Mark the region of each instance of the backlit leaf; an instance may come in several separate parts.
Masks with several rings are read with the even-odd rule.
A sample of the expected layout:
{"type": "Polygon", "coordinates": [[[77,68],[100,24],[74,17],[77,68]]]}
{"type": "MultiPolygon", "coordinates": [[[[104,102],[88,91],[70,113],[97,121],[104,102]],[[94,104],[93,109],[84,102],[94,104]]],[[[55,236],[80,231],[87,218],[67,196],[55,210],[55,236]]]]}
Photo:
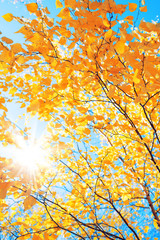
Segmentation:
{"type": "Polygon", "coordinates": [[[55,2],[56,6],[56,8],[62,8],[63,6],[63,5],[60,0],[56,0],[56,4],[55,2]]]}
{"type": "Polygon", "coordinates": [[[110,27],[110,24],[108,20],[103,20],[103,24],[108,28],[110,27]]]}
{"type": "Polygon", "coordinates": [[[108,38],[106,39],[111,38],[113,30],[112,32],[112,29],[109,29],[105,34],[105,38],[108,38]]]}
{"type": "Polygon", "coordinates": [[[23,205],[24,203],[24,209],[25,211],[29,209],[36,204],[36,199],[34,197],[30,196],[28,196],[24,201],[23,205]]]}
{"type": "Polygon", "coordinates": [[[9,94],[14,95],[15,92],[17,92],[17,88],[13,87],[11,89],[10,87],[9,94]]]}
{"type": "Polygon", "coordinates": [[[38,7],[37,3],[28,3],[30,4],[26,4],[27,10],[32,13],[35,13],[37,11],[38,7]]]}
{"type": "Polygon", "coordinates": [[[43,80],[42,78],[41,84],[43,84],[47,86],[50,86],[51,82],[51,79],[49,78],[44,78],[43,80]]]}
{"type": "Polygon", "coordinates": [[[11,184],[10,182],[1,182],[0,185],[0,198],[3,199],[5,198],[8,190],[11,184]]]}
{"type": "Polygon", "coordinates": [[[116,51],[120,54],[123,54],[125,50],[125,45],[124,41],[120,40],[120,42],[119,40],[115,46],[116,51]]]}
{"type": "Polygon", "coordinates": [[[140,11],[143,12],[147,12],[147,6],[143,6],[145,7],[140,7],[140,11]]]}
{"type": "Polygon", "coordinates": [[[129,3],[129,8],[130,12],[134,12],[137,8],[137,4],[135,3],[129,3]]]}
{"type": "Polygon", "coordinates": [[[84,131],[85,134],[89,135],[90,133],[91,132],[89,128],[86,128],[84,131]]]}
{"type": "Polygon", "coordinates": [[[19,52],[24,52],[24,51],[20,43],[16,43],[11,45],[11,49],[15,54],[19,52]]]}
{"type": "Polygon", "coordinates": [[[2,37],[1,39],[3,39],[1,40],[8,44],[12,44],[14,42],[12,40],[6,37],[2,37]]]}
{"type": "Polygon", "coordinates": [[[7,22],[11,22],[13,19],[13,14],[9,13],[6,14],[2,16],[7,22]]]}
{"type": "Polygon", "coordinates": [[[33,236],[32,240],[42,240],[42,239],[39,234],[33,234],[33,236]]]}
{"type": "Polygon", "coordinates": [[[141,81],[137,78],[138,70],[139,69],[136,69],[133,77],[133,81],[136,83],[139,83],[141,81]]]}
{"type": "Polygon", "coordinates": [[[67,20],[72,19],[71,17],[69,8],[64,8],[64,10],[63,8],[57,16],[63,19],[69,19],[67,20]]]}
{"type": "Polygon", "coordinates": [[[21,108],[23,108],[27,105],[24,103],[22,103],[20,107],[21,108]]]}
{"type": "Polygon", "coordinates": [[[144,232],[147,233],[149,229],[149,226],[146,226],[144,232]]]}

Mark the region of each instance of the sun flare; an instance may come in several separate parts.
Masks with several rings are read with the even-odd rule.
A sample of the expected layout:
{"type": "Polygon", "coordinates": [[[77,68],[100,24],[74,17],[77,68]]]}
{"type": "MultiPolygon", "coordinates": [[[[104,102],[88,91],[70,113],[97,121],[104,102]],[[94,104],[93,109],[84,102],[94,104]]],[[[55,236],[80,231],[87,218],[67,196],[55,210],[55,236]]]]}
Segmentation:
{"type": "Polygon", "coordinates": [[[44,154],[42,150],[39,146],[34,145],[30,145],[28,146],[24,146],[23,148],[17,149],[15,157],[15,161],[21,165],[29,169],[34,170],[38,167],[36,166],[43,162],[43,156],[44,154]]]}
{"type": "Polygon", "coordinates": [[[14,150],[13,158],[16,165],[17,163],[20,167],[29,172],[32,173],[38,170],[38,168],[41,168],[45,166],[46,164],[46,152],[44,148],[40,145],[40,143],[33,141],[26,141],[23,139],[18,139],[18,143],[16,148],[14,150]]]}

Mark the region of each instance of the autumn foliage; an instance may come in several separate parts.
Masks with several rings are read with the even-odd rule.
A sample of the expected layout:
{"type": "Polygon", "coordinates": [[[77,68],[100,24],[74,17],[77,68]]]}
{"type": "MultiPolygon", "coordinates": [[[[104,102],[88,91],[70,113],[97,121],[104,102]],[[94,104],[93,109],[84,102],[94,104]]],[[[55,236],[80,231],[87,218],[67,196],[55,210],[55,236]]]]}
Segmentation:
{"type": "Polygon", "coordinates": [[[118,4],[113,0],[96,1],[90,0],[66,0],[61,2],[56,0],[56,7],[61,9],[56,19],[51,18],[48,9],[36,3],[31,3],[26,6],[31,15],[31,19],[17,17],[9,12],[2,17],[7,21],[17,21],[22,25],[17,33],[22,33],[25,39],[25,44],[15,43],[7,37],[3,37],[0,46],[0,62],[1,70],[0,85],[1,89],[0,108],[3,113],[0,118],[1,124],[0,139],[4,147],[8,145],[19,147],[15,139],[17,135],[27,141],[30,129],[20,129],[7,116],[7,103],[11,101],[18,104],[33,116],[37,114],[39,119],[46,122],[48,131],[43,149],[49,151],[46,167],[39,164],[32,176],[27,169],[21,169],[20,164],[14,164],[13,158],[0,157],[0,210],[1,232],[3,239],[31,239],[35,240],[72,239],[113,239],[126,240],[159,239],[160,217],[160,104],[160,61],[159,57],[160,31],[160,24],[142,21],[138,26],[137,17],[147,10],[144,0],[138,3],[118,4]]]}

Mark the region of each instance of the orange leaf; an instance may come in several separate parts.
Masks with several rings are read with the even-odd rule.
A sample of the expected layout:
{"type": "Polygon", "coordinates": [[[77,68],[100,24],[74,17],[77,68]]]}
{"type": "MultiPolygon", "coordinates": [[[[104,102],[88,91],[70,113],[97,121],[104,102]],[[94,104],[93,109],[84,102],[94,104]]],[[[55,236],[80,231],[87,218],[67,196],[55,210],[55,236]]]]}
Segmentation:
{"type": "Polygon", "coordinates": [[[91,131],[89,130],[91,129],[86,128],[84,131],[85,134],[89,135],[91,131]]]}
{"type": "Polygon", "coordinates": [[[143,12],[147,12],[147,6],[143,6],[145,7],[140,7],[140,11],[143,12]]]}
{"type": "Polygon", "coordinates": [[[49,78],[44,78],[41,80],[41,84],[43,84],[47,86],[50,86],[51,82],[51,79],[49,78]]]}
{"type": "Polygon", "coordinates": [[[11,50],[15,53],[24,52],[24,51],[20,43],[16,43],[11,45],[11,50]]]}
{"type": "Polygon", "coordinates": [[[63,6],[61,2],[59,1],[61,0],[56,0],[56,4],[55,2],[56,6],[56,8],[62,8],[63,6]]]}
{"type": "Polygon", "coordinates": [[[57,16],[63,19],[69,20],[72,19],[70,15],[70,11],[69,8],[65,7],[67,8],[62,9],[58,15],[57,16]]]}
{"type": "MultiPolygon", "coordinates": [[[[4,105],[0,103],[0,109],[2,109],[7,112],[8,110],[4,105]]],[[[3,142],[2,144],[4,145],[6,144],[3,142]],[[4,144],[3,144],[3,143],[4,143],[4,144]]]]}
{"type": "Polygon", "coordinates": [[[160,158],[160,152],[158,152],[154,155],[156,155],[156,157],[160,158]]]}
{"type": "Polygon", "coordinates": [[[6,21],[11,22],[13,19],[13,14],[9,13],[6,14],[2,16],[6,21]]]}
{"type": "Polygon", "coordinates": [[[8,44],[12,44],[14,42],[12,40],[6,37],[2,37],[1,39],[3,39],[1,40],[8,44]]]}
{"type": "Polygon", "coordinates": [[[36,12],[38,8],[38,7],[37,3],[28,3],[30,4],[26,4],[27,10],[32,13],[36,12]]]}
{"type": "Polygon", "coordinates": [[[34,234],[32,240],[41,240],[43,239],[39,236],[41,235],[36,234],[34,234]]]}
{"type": "Polygon", "coordinates": [[[62,125],[60,123],[56,123],[55,126],[55,128],[60,128],[62,125]]]}
{"type": "Polygon", "coordinates": [[[0,103],[5,103],[5,99],[2,97],[0,97],[0,103]]]}
{"type": "Polygon", "coordinates": [[[47,7],[45,9],[45,13],[47,14],[51,14],[50,13],[47,7]]]}
{"type": "Polygon", "coordinates": [[[28,196],[24,201],[23,205],[24,203],[24,209],[25,211],[29,209],[34,205],[35,205],[36,201],[36,199],[34,197],[30,196],[28,196]]]}
{"type": "MultiPolygon", "coordinates": [[[[44,234],[44,238],[45,240],[49,240],[50,236],[46,231],[44,234]]],[[[57,237],[58,237],[58,236],[57,235],[57,237]]],[[[52,238],[53,240],[53,237],[52,238]]]]}
{"type": "Polygon", "coordinates": [[[129,3],[129,8],[130,12],[134,12],[137,8],[137,4],[135,3],[129,3]]]}
{"type": "Polygon", "coordinates": [[[40,106],[40,104],[38,100],[33,100],[30,105],[27,109],[28,112],[33,111],[38,111],[38,110],[40,106]]]}
{"type": "Polygon", "coordinates": [[[7,191],[9,188],[11,184],[10,182],[4,182],[2,183],[1,181],[0,186],[0,198],[3,199],[6,197],[7,191]]]}
{"type": "Polygon", "coordinates": [[[124,20],[128,21],[132,21],[134,19],[133,16],[126,16],[128,17],[124,18],[124,20]]]}

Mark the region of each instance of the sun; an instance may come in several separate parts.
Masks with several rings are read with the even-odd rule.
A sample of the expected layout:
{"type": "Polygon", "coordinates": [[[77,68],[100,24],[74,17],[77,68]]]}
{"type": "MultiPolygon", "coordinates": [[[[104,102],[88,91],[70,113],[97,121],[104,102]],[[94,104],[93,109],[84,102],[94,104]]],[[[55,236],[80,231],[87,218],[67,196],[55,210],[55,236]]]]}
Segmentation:
{"type": "Polygon", "coordinates": [[[18,165],[26,171],[30,173],[30,174],[34,173],[33,174],[40,168],[44,167],[46,164],[46,151],[41,145],[38,141],[33,140],[31,141],[27,140],[27,141],[22,138],[17,138],[17,145],[14,149],[12,158],[13,158],[14,163],[18,165]]]}
{"type": "Polygon", "coordinates": [[[43,162],[44,152],[39,146],[30,144],[31,145],[26,145],[21,148],[16,150],[15,157],[15,161],[24,167],[31,170],[36,170],[37,166],[39,165],[43,162]]]}

